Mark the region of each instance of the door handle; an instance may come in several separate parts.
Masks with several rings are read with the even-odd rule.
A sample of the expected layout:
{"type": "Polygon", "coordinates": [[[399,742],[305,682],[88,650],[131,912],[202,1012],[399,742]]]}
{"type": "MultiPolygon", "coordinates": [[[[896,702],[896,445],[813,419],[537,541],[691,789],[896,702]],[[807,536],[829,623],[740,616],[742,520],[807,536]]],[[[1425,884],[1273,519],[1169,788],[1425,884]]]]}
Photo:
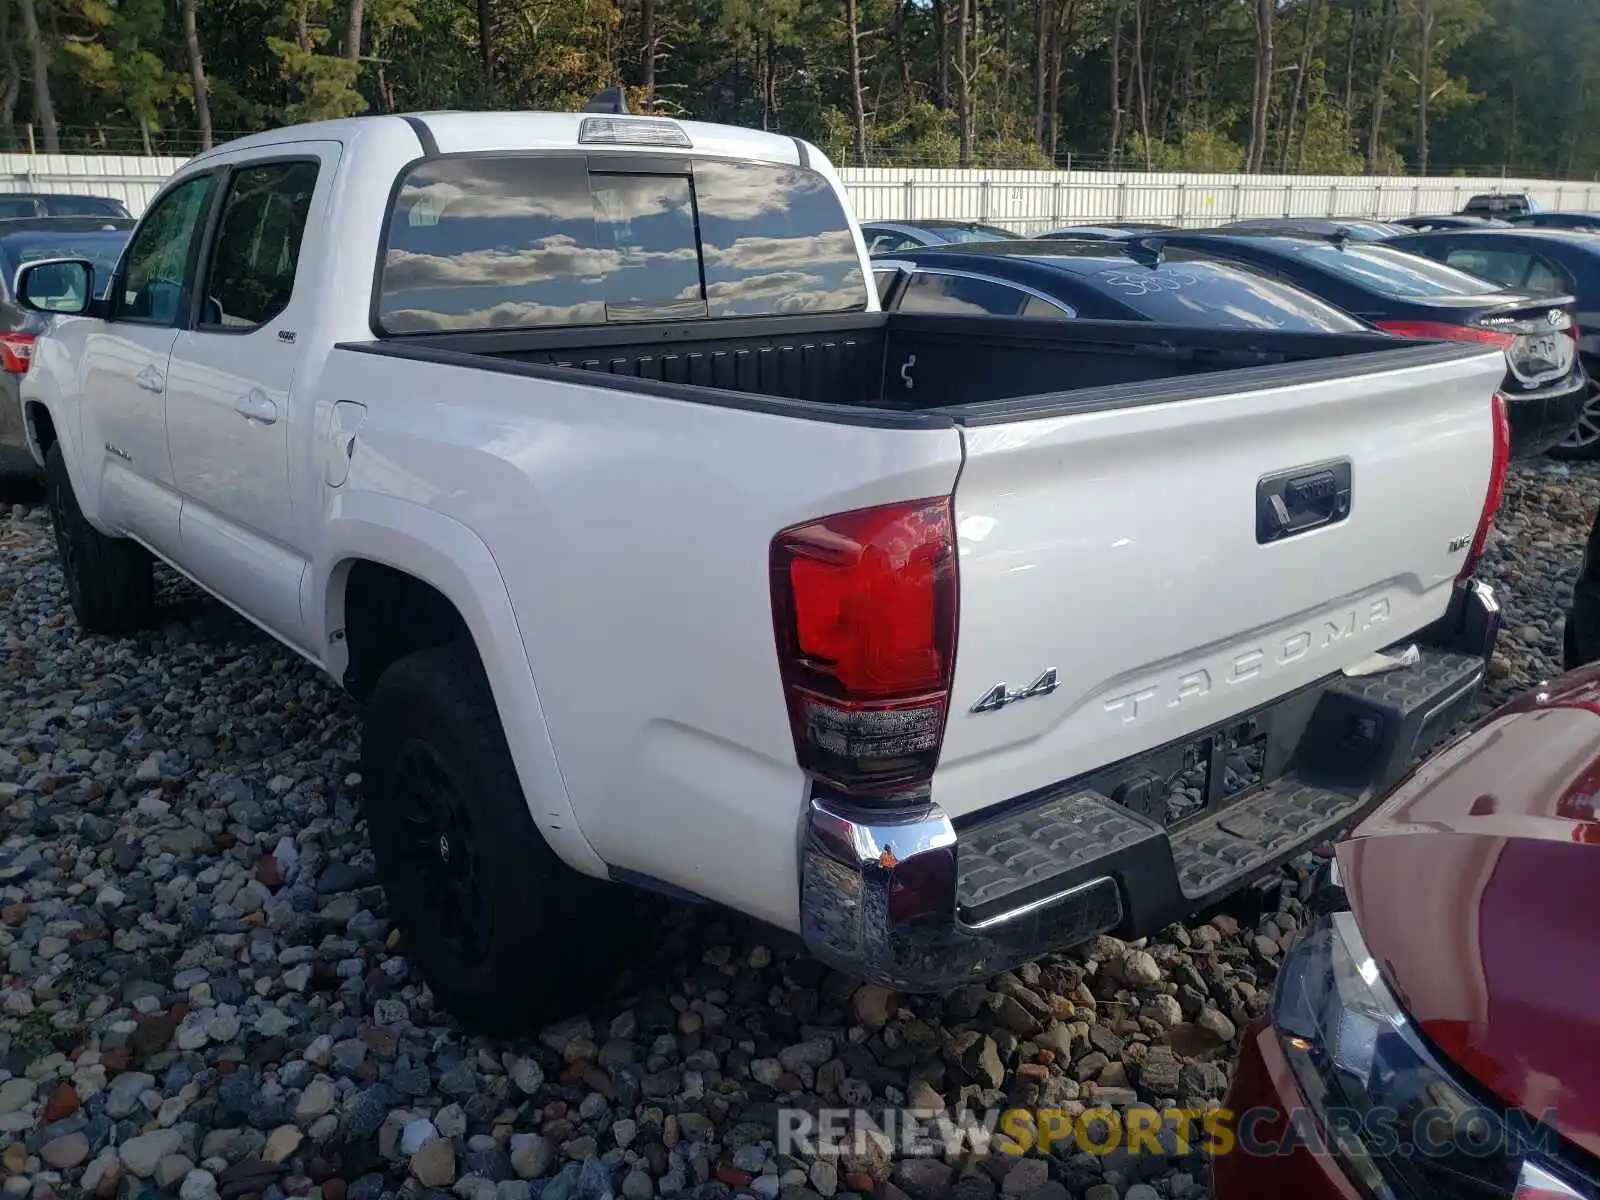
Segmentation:
{"type": "Polygon", "coordinates": [[[252,388],[248,393],[235,401],[234,410],[247,419],[267,425],[275,423],[278,418],[278,411],[276,403],[259,389],[252,388]]]}
{"type": "Polygon", "coordinates": [[[141,388],[150,392],[158,394],[164,392],[164,374],[151,365],[147,365],[138,372],[134,378],[135,383],[141,388]]]}

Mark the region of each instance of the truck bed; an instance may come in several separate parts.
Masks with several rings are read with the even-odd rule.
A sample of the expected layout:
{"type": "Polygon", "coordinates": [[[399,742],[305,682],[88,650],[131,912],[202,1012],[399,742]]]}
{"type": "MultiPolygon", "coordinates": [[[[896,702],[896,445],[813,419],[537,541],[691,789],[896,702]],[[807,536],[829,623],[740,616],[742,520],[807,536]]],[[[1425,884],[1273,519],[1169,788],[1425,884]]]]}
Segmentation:
{"type": "Polygon", "coordinates": [[[1473,356],[1479,347],[1405,341],[1382,335],[1222,330],[1128,322],[1059,322],[983,316],[877,313],[668,323],[645,326],[413,335],[342,345],[342,349],[500,371],[531,377],[595,383],[594,374],[611,376],[616,387],[686,400],[854,423],[926,426],[968,425],[1184,399],[1235,389],[1243,381],[1227,373],[1250,367],[1249,387],[1281,386],[1473,356]],[[1213,376],[1202,385],[1193,376],[1213,376]]]}

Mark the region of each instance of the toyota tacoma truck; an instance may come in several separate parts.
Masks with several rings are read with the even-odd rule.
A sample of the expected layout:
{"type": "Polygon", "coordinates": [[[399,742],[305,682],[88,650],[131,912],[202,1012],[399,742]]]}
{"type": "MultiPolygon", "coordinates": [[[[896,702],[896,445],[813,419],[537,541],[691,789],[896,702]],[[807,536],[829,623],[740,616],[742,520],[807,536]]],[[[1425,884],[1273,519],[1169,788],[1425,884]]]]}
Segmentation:
{"type": "Polygon", "coordinates": [[[1143,935],[1215,900],[1353,821],[1470,704],[1498,628],[1493,594],[1472,577],[1500,495],[1507,452],[1499,349],[1367,335],[1235,330],[881,310],[838,175],[814,146],[778,135],[629,114],[444,114],[329,122],[246,137],[187,161],[149,206],[105,290],[84,261],[30,263],[18,289],[54,313],[22,384],[29,445],[45,467],[61,566],[77,623],[95,635],[129,632],[152,617],[152,560],[164,560],[337,680],[365,705],[362,789],[370,839],[404,943],[438,997],[470,1023],[507,1030],[539,1020],[602,964],[618,896],[636,888],[725,905],[795,933],[827,964],[907,990],[938,991],[1108,930],[1143,935]]]}

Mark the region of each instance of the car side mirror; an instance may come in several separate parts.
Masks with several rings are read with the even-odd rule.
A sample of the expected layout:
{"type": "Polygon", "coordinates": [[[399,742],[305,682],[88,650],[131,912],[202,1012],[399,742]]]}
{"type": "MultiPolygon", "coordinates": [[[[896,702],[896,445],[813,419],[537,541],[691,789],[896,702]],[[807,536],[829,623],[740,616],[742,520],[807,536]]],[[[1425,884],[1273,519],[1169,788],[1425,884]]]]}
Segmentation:
{"type": "Polygon", "coordinates": [[[94,300],[93,279],[93,266],[87,259],[42,259],[23,266],[17,276],[15,290],[18,302],[24,307],[37,312],[53,315],[82,315],[88,311],[94,300]]]}

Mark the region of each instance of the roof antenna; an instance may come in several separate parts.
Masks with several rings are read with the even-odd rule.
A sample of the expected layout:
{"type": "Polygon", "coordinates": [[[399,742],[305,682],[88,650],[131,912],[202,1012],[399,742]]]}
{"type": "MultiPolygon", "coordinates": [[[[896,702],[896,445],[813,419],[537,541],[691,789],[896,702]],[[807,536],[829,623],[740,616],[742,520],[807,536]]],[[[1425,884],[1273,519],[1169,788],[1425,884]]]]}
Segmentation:
{"type": "Polygon", "coordinates": [[[581,111],[585,113],[625,114],[629,112],[626,100],[625,89],[619,86],[605,88],[587,102],[581,111]]]}

